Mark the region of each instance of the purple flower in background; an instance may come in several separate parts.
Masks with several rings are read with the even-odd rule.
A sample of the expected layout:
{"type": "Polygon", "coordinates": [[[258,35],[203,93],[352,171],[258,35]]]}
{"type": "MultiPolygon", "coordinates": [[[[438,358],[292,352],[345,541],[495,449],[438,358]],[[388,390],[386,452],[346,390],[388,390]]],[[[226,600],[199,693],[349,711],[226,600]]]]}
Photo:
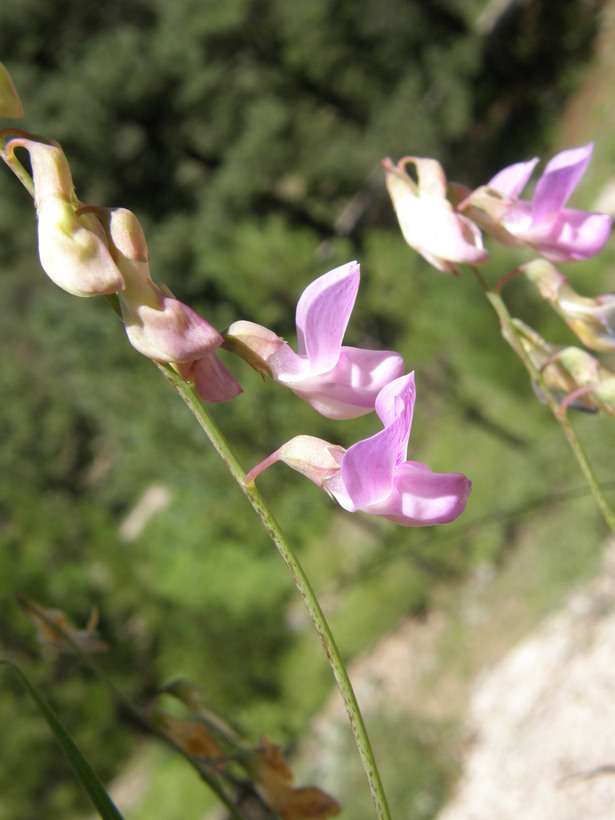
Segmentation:
{"type": "Polygon", "coordinates": [[[371,514],[380,515],[402,526],[425,526],[453,521],[464,511],[472,483],[462,474],[433,473],[426,465],[406,459],[415,398],[414,373],[396,379],[382,389],[377,398],[375,408],[384,426],[383,430],[369,438],[358,442],[347,450],[314,437],[300,436],[290,441],[251,471],[246,478],[247,483],[253,481],[260,472],[276,461],[283,461],[309,478],[335,498],[342,507],[351,512],[359,510],[371,514]]]}
{"type": "Polygon", "coordinates": [[[562,263],[590,258],[599,252],[605,244],[611,229],[611,219],[607,214],[569,209],[564,206],[586,170],[593,150],[593,143],[564,151],[556,155],[546,166],[536,185],[532,200],[520,200],[519,196],[530,178],[539,159],[514,164],[497,173],[486,186],[475,191],[458,207],[467,211],[484,229],[492,233],[504,244],[514,246],[531,245],[546,259],[555,263],[562,263]]]}
{"type": "Polygon", "coordinates": [[[253,323],[243,321],[234,323],[225,334],[226,346],[241,356],[256,369],[270,374],[274,380],[288,387],[323,415],[335,419],[349,419],[365,414],[373,409],[378,394],[385,385],[403,373],[403,358],[397,353],[389,351],[365,350],[341,345],[358,290],[360,276],[359,263],[350,262],[323,275],[309,285],[300,297],[296,311],[298,353],[294,352],[289,345],[271,331],[253,323]]]}

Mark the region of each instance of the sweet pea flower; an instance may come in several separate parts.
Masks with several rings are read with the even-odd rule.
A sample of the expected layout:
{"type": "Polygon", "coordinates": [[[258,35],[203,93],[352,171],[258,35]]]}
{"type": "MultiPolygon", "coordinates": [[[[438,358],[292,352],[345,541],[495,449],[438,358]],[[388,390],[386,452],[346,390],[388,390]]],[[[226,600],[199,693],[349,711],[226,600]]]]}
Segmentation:
{"type": "Polygon", "coordinates": [[[615,294],[610,293],[591,298],[582,296],[571,287],[568,281],[552,264],[545,260],[539,259],[520,267],[520,269],[530,281],[534,283],[541,294],[562,317],[584,345],[592,350],[606,352],[615,350],[615,294]]]}
{"type": "Polygon", "coordinates": [[[334,419],[349,419],[371,412],[380,389],[403,373],[403,359],[397,352],[366,350],[342,346],[342,341],[358,291],[360,274],[358,262],[350,262],[323,275],[309,285],[299,299],[296,311],[298,353],[294,352],[287,343],[270,330],[254,323],[241,321],[230,326],[225,335],[225,345],[247,361],[251,366],[289,388],[324,416],[334,419]]]}
{"type": "Polygon", "coordinates": [[[586,170],[593,150],[593,143],[581,147],[562,151],[550,160],[538,181],[531,201],[519,199],[539,159],[514,164],[497,173],[485,187],[478,189],[459,205],[460,210],[467,210],[474,220],[505,245],[516,247],[531,245],[546,259],[556,264],[590,258],[602,249],[610,233],[612,219],[606,214],[569,209],[564,206],[586,170]]]}
{"type": "Polygon", "coordinates": [[[122,207],[108,212],[108,232],[112,253],[126,285],[118,297],[128,339],[138,351],[154,361],[172,363],[183,378],[193,382],[197,393],[203,401],[216,402],[230,399],[241,393],[241,388],[232,375],[213,353],[223,342],[223,336],[193,310],[172,296],[164,286],[160,287],[152,281],[149,270],[149,256],[143,231],[135,215],[122,207]]]}
{"type": "Polygon", "coordinates": [[[23,107],[12,80],[11,76],[5,66],[0,61],[0,116],[8,118],[23,118],[23,107]]]}
{"type": "Polygon", "coordinates": [[[80,213],[81,204],[76,196],[67,159],[58,143],[43,141],[24,132],[4,132],[5,141],[2,157],[11,168],[18,163],[14,155],[15,149],[20,147],[28,150],[32,171],[34,201],[37,212],[38,249],[41,266],[52,281],[71,294],[84,297],[110,294],[124,289],[123,277],[110,254],[102,225],[93,213],[80,213]]]}
{"type": "Polygon", "coordinates": [[[359,510],[369,514],[380,515],[402,526],[425,526],[453,521],[464,511],[472,483],[462,474],[433,473],[426,465],[406,459],[415,398],[414,373],[396,379],[383,388],[376,399],[375,409],[384,426],[382,431],[353,445],[347,450],[314,437],[300,436],[290,441],[251,471],[246,478],[246,483],[252,482],[260,472],[276,461],[283,461],[324,489],[345,509],[351,512],[359,510]]]}
{"type": "Polygon", "coordinates": [[[403,235],[408,245],[422,255],[429,263],[440,271],[460,274],[459,262],[474,265],[485,262],[489,256],[483,247],[480,230],[470,219],[457,213],[447,198],[447,182],[442,166],[435,160],[409,156],[400,160],[396,166],[388,157],[381,162],[385,171],[387,188],[395,209],[403,235]],[[413,180],[405,170],[408,164],[413,164],[416,169],[418,183],[413,180]]]}

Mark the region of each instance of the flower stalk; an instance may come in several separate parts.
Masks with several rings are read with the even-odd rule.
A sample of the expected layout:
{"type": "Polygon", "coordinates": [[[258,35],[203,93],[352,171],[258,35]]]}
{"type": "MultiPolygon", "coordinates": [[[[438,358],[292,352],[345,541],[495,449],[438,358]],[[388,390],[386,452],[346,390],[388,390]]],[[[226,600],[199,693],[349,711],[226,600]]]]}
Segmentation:
{"type": "Polygon", "coordinates": [[[245,483],[246,474],[239,464],[226,440],[207,409],[197,397],[192,387],[188,384],[170,367],[157,363],[158,367],[180,395],[188,407],[252,507],[281,555],[302,598],[319,637],[343,701],[379,819],[390,820],[390,812],[365,724],[349,677],[333,635],[312,587],[301,565],[260,493],[252,483],[245,483]]]}
{"type": "Polygon", "coordinates": [[[500,321],[503,334],[516,352],[529,374],[533,382],[538,386],[554,416],[561,426],[569,445],[573,452],[585,479],[605,520],[612,532],[615,532],[615,514],[607,501],[584,449],[575,431],[568,418],[547,386],[542,375],[521,343],[519,333],[505,304],[499,292],[495,292],[488,287],[482,274],[477,270],[472,268],[485,292],[486,297],[494,309],[500,321]]]}

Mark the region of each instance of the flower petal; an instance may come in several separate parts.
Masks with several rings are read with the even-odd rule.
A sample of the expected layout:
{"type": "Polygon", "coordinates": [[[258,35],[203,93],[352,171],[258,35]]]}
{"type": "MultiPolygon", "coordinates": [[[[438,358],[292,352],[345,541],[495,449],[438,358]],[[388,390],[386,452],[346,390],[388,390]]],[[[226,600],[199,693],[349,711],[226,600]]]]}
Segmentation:
{"type": "MultiPolygon", "coordinates": [[[[397,461],[398,445],[398,436],[393,425],[369,438],[358,442],[350,447],[343,456],[341,476],[346,493],[353,506],[344,507],[352,512],[386,500],[393,488],[393,470],[397,461]]],[[[344,506],[335,492],[335,488],[330,488],[340,504],[344,506]]]]}
{"type": "Polygon", "coordinates": [[[343,337],[355,302],[359,285],[360,271],[358,262],[350,262],[331,271],[318,278],[305,289],[297,304],[296,317],[299,355],[305,354],[309,358],[311,375],[318,375],[331,369],[337,361],[343,337]]]}
{"type": "Polygon", "coordinates": [[[342,347],[337,364],[329,371],[319,376],[297,380],[296,387],[291,379],[278,377],[272,369],[275,378],[286,384],[299,396],[326,417],[337,419],[347,419],[357,417],[373,410],[378,395],[385,386],[403,374],[404,364],[401,355],[395,352],[357,349],[352,347],[342,347]]]}
{"type": "Polygon", "coordinates": [[[516,163],[503,169],[499,172],[488,182],[486,187],[497,191],[510,199],[517,199],[530,178],[539,159],[535,158],[529,161],[516,163]]]}
{"type": "Polygon", "coordinates": [[[412,373],[395,380],[383,388],[376,402],[376,407],[378,414],[385,425],[385,429],[370,438],[358,442],[348,449],[342,460],[342,479],[346,489],[356,509],[364,509],[368,506],[383,501],[393,489],[393,473],[396,466],[404,461],[410,432],[415,395],[414,374],[412,373]]]}
{"type": "Polygon", "coordinates": [[[160,294],[159,300],[160,308],[155,308],[145,304],[138,304],[134,306],[120,294],[120,304],[127,334],[132,345],[143,355],[160,362],[190,362],[207,355],[222,344],[223,338],[213,327],[190,308],[174,298],[160,294]]]}
{"type": "Polygon", "coordinates": [[[486,261],[487,254],[482,245],[480,230],[470,219],[455,212],[451,204],[446,198],[446,187],[444,175],[440,165],[436,161],[414,158],[404,158],[397,167],[385,160],[386,184],[396,212],[402,233],[407,244],[418,252],[435,268],[444,272],[460,273],[458,263],[479,264],[486,261]],[[402,167],[410,160],[416,164],[420,182],[418,190],[402,167]]]}
{"type": "Polygon", "coordinates": [[[90,229],[91,219],[86,226],[76,215],[73,208],[63,197],[48,195],[39,209],[37,230],[39,258],[42,268],[52,281],[67,292],[77,296],[85,297],[110,294],[124,290],[124,280],[106,245],[96,231],[90,229]]]}
{"type": "Polygon", "coordinates": [[[186,363],[178,365],[178,371],[182,377],[193,382],[197,394],[202,401],[211,403],[227,401],[234,398],[242,392],[242,388],[231,373],[213,353],[187,365],[186,363]]]}
{"type": "Polygon", "coordinates": [[[544,258],[556,264],[587,259],[597,254],[605,244],[610,234],[612,222],[607,214],[569,209],[563,209],[553,224],[546,229],[531,228],[523,238],[538,250],[544,258]]]}
{"type": "Polygon", "coordinates": [[[588,145],[560,152],[547,163],[544,172],[537,182],[533,200],[533,225],[539,225],[546,222],[552,222],[563,207],[585,172],[593,151],[593,143],[588,145]]]}
{"type": "Polygon", "coordinates": [[[409,460],[395,469],[394,486],[387,498],[364,509],[364,512],[382,515],[397,524],[404,526],[425,526],[453,521],[464,511],[471,488],[471,483],[464,474],[456,473],[434,473],[428,466],[409,460]]]}

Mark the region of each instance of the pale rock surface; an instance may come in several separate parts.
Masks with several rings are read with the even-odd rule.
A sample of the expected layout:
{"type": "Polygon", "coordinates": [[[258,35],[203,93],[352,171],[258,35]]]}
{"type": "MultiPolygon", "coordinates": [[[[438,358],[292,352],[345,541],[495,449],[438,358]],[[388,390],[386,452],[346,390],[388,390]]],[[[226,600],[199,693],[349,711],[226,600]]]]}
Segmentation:
{"type": "Polygon", "coordinates": [[[438,820],[601,820],[615,817],[615,543],[607,549],[604,575],[572,596],[563,610],[551,617],[478,681],[470,702],[468,724],[469,745],[456,798],[438,815],[438,820]]]}

